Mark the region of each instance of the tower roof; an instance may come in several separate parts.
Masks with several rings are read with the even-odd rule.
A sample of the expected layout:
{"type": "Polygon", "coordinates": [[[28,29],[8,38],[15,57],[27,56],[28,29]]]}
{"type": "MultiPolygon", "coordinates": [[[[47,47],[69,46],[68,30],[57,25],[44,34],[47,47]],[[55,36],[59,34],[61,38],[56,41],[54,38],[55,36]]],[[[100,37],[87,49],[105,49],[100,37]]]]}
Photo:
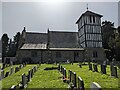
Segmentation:
{"type": "Polygon", "coordinates": [[[90,16],[90,15],[94,16],[103,17],[102,15],[95,13],[91,11],[88,10],[84,13],[83,13],[77,21],[76,24],[77,24],[82,17],[83,16],[90,16]]]}

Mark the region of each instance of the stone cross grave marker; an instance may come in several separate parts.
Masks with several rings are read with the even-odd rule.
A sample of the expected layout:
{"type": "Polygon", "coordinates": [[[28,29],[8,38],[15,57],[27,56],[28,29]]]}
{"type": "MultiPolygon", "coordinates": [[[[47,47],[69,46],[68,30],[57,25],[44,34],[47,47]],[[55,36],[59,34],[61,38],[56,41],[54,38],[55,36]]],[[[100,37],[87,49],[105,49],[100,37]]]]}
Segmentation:
{"type": "Polygon", "coordinates": [[[92,82],[90,85],[90,90],[102,90],[101,86],[97,83],[96,82],[92,82]]]}
{"type": "Polygon", "coordinates": [[[84,82],[81,77],[78,77],[78,90],[84,90],[84,82]]]}

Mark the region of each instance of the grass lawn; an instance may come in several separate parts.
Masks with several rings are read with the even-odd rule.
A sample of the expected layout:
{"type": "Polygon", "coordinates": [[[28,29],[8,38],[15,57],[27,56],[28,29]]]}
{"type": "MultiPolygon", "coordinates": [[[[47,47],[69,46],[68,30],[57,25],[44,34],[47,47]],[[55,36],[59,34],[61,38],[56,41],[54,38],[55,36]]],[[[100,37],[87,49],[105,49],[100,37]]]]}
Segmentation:
{"type": "Polygon", "coordinates": [[[98,67],[98,71],[100,72],[94,72],[90,71],[88,65],[85,65],[81,67],[83,68],[79,68],[78,64],[77,66],[78,63],[73,64],[75,65],[66,64],[62,64],[62,67],[63,65],[66,69],[68,73],[68,70],[73,70],[71,71],[76,72],[78,78],[79,75],[84,81],[85,87],[86,88],[90,88],[90,83],[92,82],[96,82],[103,88],[118,88],[118,78],[114,78],[110,76],[110,69],[108,65],[107,68],[107,74],[105,75],[106,74],[102,74],[100,73],[101,69],[100,71],[100,64],[98,67]]]}
{"type": "Polygon", "coordinates": [[[44,70],[44,68],[49,67],[53,67],[51,66],[58,67],[56,65],[52,64],[42,64],[38,70],[34,75],[32,79],[32,81],[30,81],[27,88],[29,89],[30,88],[67,88],[68,86],[68,84],[62,82],[64,81],[61,80],[62,76],[60,72],[57,71],[59,70],[44,70]]]}
{"type": "MultiPolygon", "coordinates": [[[[107,74],[105,75],[106,74],[102,74],[100,73],[101,69],[100,71],[100,66],[98,66],[98,71],[100,72],[93,72],[89,70],[88,69],[88,65],[84,65],[84,67],[82,64],[82,68],[79,68],[78,63],[74,63],[73,65],[67,64],[62,64],[62,67],[63,65],[66,69],[68,73],[68,70],[73,70],[71,71],[76,72],[78,78],[79,75],[84,81],[85,87],[86,88],[90,88],[90,83],[92,82],[96,82],[103,88],[118,88],[118,80],[119,82],[118,78],[114,78],[110,76],[110,68],[111,67],[107,66],[107,74]]],[[[64,81],[60,80],[62,79],[62,74],[56,70],[43,70],[47,67],[53,67],[51,66],[58,67],[54,64],[41,64],[41,65],[37,71],[38,72],[35,72],[32,79],[28,84],[27,88],[25,89],[38,88],[67,88],[68,86],[68,84],[62,82],[64,81]]],[[[28,65],[20,70],[19,72],[15,73],[10,76],[7,77],[2,80],[2,87],[5,88],[9,88],[13,85],[17,85],[22,79],[22,77],[21,77],[23,73],[28,74],[28,70],[32,68],[32,67],[37,65],[38,64],[34,64],[32,65],[28,65]]],[[[5,69],[5,71],[10,70],[10,67],[9,67],[5,69]]],[[[15,65],[14,67],[16,67],[15,65]]]]}
{"type": "MultiPolygon", "coordinates": [[[[26,67],[24,67],[19,71],[16,73],[12,74],[12,75],[7,77],[2,80],[2,88],[9,88],[13,85],[17,85],[19,82],[20,84],[20,82],[22,79],[22,75],[24,72],[27,76],[28,72],[29,69],[32,69],[33,66],[37,66],[35,65],[26,65],[26,67]]],[[[5,69],[11,68],[9,67],[5,69]]]]}

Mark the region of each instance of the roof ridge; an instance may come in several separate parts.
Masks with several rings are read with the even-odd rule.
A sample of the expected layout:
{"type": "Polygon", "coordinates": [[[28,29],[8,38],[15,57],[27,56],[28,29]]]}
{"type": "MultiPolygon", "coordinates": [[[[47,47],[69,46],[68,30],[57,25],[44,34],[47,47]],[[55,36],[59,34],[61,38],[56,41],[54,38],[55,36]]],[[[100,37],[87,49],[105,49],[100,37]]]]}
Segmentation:
{"type": "Polygon", "coordinates": [[[44,33],[36,32],[25,32],[28,34],[46,34],[48,33],[44,33]]]}

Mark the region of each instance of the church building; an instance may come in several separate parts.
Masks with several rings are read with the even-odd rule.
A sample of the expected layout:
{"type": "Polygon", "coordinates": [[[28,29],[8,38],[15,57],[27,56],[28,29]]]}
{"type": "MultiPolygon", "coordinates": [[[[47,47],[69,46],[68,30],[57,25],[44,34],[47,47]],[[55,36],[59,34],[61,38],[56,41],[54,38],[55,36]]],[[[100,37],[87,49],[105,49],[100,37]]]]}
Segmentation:
{"type": "Polygon", "coordinates": [[[59,31],[53,31],[49,29],[48,28],[47,33],[41,33],[31,32],[27,32],[25,28],[24,29],[22,32],[20,40],[20,46],[16,56],[18,60],[20,63],[26,61],[30,62],[31,63],[36,63],[40,62],[44,63],[49,62],[49,63],[60,62],[68,62],[66,61],[74,62],[85,61],[89,61],[94,60],[98,62],[103,62],[101,61],[105,60],[105,55],[104,50],[102,46],[101,27],[101,19],[102,15],[95,13],[91,11],[88,10],[84,13],[83,13],[77,21],[76,23],[78,26],[78,32],[59,31]]]}

